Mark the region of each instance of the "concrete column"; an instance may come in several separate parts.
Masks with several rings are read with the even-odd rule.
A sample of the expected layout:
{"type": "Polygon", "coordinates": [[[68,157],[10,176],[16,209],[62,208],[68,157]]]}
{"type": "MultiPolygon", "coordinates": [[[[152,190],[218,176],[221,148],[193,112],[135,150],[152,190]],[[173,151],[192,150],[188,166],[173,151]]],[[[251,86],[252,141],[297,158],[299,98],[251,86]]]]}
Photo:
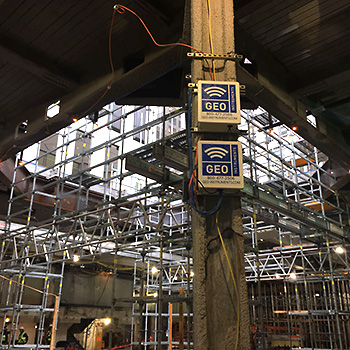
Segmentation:
{"type": "MultiPolygon", "coordinates": [[[[237,324],[237,298],[227,262],[219,239],[214,215],[205,218],[192,210],[192,219],[194,268],[194,338],[196,350],[216,350],[235,349],[237,324]]],[[[240,316],[238,349],[250,349],[250,326],[244,265],[241,212],[239,196],[225,196],[219,214],[219,224],[234,273],[238,288],[240,316]]],[[[211,24],[213,40],[214,53],[223,54],[234,51],[233,0],[211,0],[211,24]]],[[[191,31],[192,45],[203,52],[210,53],[208,13],[208,0],[192,0],[191,7],[191,31]]],[[[224,67],[224,61],[217,60],[214,65],[221,70],[216,72],[216,80],[225,80],[236,81],[236,75],[235,62],[227,61],[224,67]]],[[[201,79],[210,80],[209,72],[203,71],[204,61],[194,60],[192,66],[192,83],[201,79]]],[[[193,139],[193,145],[195,146],[199,137],[208,140],[227,140],[231,137],[228,133],[220,134],[212,134],[206,133],[196,135],[193,139]]],[[[208,209],[213,208],[218,200],[217,196],[206,195],[198,197],[199,205],[203,208],[208,209]]],[[[192,125],[197,126],[197,101],[195,96],[192,107],[193,115],[192,125]]]]}

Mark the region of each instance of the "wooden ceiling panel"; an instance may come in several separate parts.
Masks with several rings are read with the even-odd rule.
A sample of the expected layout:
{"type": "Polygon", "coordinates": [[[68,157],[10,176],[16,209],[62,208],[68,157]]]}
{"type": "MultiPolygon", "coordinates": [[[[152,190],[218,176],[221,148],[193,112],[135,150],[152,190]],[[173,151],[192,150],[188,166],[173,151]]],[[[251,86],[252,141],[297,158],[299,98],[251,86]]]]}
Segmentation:
{"type": "Polygon", "coordinates": [[[47,7],[50,2],[49,0],[45,0],[37,2],[27,1],[21,6],[14,11],[12,15],[8,17],[8,18],[5,22],[1,24],[0,29],[2,34],[10,35],[14,35],[23,31],[31,25],[36,19],[43,10],[47,7]]]}
{"type": "Polygon", "coordinates": [[[305,1],[296,1],[286,6],[287,2],[284,2],[285,6],[282,10],[279,10],[278,7],[274,8],[269,14],[264,21],[260,21],[248,30],[253,37],[265,44],[275,39],[281,33],[289,27],[294,24],[294,20],[291,14],[297,10],[303,8],[302,4],[305,4],[305,1]]]}
{"type": "MultiPolygon", "coordinates": [[[[6,21],[19,7],[23,6],[26,1],[24,0],[20,1],[20,0],[15,2],[13,1],[12,0],[11,4],[7,3],[0,3],[1,18],[0,19],[0,25],[6,21]]],[[[34,4],[29,4],[32,5],[34,4]]]]}
{"type": "Polygon", "coordinates": [[[1,13],[0,20],[0,26],[5,30],[6,27],[13,27],[21,17],[22,16],[34,6],[34,2],[29,2],[24,0],[16,2],[14,1],[3,3],[0,6],[1,13]]]}
{"type": "Polygon", "coordinates": [[[41,50],[49,52],[53,51],[58,53],[58,55],[62,53],[62,51],[69,51],[77,43],[73,39],[77,37],[81,39],[89,36],[91,32],[95,29],[95,22],[93,17],[96,12],[95,7],[87,6],[86,8],[82,8],[81,3],[78,2],[65,14],[43,33],[39,48],[41,50]]]}
{"type": "Polygon", "coordinates": [[[324,40],[330,36],[340,34],[344,32],[349,32],[349,29],[345,22],[348,18],[349,10],[348,6],[342,13],[335,17],[333,16],[327,16],[322,18],[322,20],[316,19],[312,22],[306,19],[294,25],[294,30],[279,38],[269,43],[264,43],[266,48],[275,54],[282,48],[286,51],[292,51],[299,47],[310,47],[311,45],[320,43],[324,45],[325,44],[324,40]]]}
{"type": "Polygon", "coordinates": [[[274,54],[280,59],[287,57],[295,52],[295,48],[298,47],[309,48],[307,49],[313,50],[320,46],[325,46],[325,44],[328,44],[338,38],[349,34],[349,32],[344,25],[348,22],[348,17],[347,13],[335,23],[330,23],[326,26],[318,27],[315,26],[312,30],[309,30],[307,37],[301,34],[295,33],[297,35],[286,37],[284,41],[274,42],[272,46],[267,45],[266,47],[274,54]],[[283,47],[283,50],[280,49],[283,47]]]}
{"type": "Polygon", "coordinates": [[[345,37],[338,38],[340,39],[335,40],[329,45],[327,47],[321,46],[316,50],[312,51],[307,51],[307,55],[303,59],[299,61],[290,61],[285,65],[298,76],[303,75],[307,73],[310,77],[316,75],[320,77],[330,71],[330,74],[334,74],[334,70],[342,70],[342,69],[350,66],[345,63],[350,59],[349,44],[345,37]]]}
{"type": "MultiPolygon", "coordinates": [[[[250,12],[242,17],[239,7],[237,10],[238,20],[244,27],[248,32],[253,33],[254,28],[267,28],[266,24],[271,21],[271,16],[275,15],[278,13],[283,13],[283,11],[287,11],[290,6],[287,1],[266,1],[262,2],[256,1],[251,1],[250,4],[259,3],[260,7],[252,5],[250,7],[250,12]]],[[[304,0],[297,0],[294,2],[299,3],[304,0]]],[[[243,8],[243,14],[244,12],[244,6],[243,8]]]]}
{"type": "Polygon", "coordinates": [[[16,37],[20,37],[22,41],[29,45],[34,49],[38,47],[41,43],[45,42],[47,38],[47,34],[54,25],[60,23],[64,16],[70,13],[71,9],[73,8],[72,4],[68,4],[64,2],[54,2],[52,5],[48,6],[41,11],[32,22],[28,24],[25,28],[12,33],[11,34],[16,37]]]}

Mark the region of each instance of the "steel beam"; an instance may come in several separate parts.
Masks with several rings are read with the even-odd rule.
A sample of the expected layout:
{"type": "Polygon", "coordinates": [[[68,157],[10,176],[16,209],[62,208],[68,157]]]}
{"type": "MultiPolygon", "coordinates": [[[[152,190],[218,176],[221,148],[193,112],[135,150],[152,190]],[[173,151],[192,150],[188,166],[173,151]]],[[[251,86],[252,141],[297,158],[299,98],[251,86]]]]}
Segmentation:
{"type": "MultiPolygon", "coordinates": [[[[27,132],[16,137],[15,130],[0,141],[0,153],[1,161],[13,155],[32,144],[72,123],[72,118],[80,118],[88,114],[98,110],[110,102],[117,101],[127,96],[150,83],[181,65],[187,59],[185,54],[186,49],[178,46],[165,49],[157,49],[156,53],[151,53],[145,58],[145,62],[125,73],[122,68],[116,71],[112,74],[108,74],[93,81],[85,84],[74,91],[59,98],[60,102],[60,112],[52,118],[46,120],[46,111],[47,105],[37,106],[27,110],[26,114],[32,122],[28,124],[27,132]]],[[[18,122],[23,119],[23,115],[20,115],[18,122]]]]}

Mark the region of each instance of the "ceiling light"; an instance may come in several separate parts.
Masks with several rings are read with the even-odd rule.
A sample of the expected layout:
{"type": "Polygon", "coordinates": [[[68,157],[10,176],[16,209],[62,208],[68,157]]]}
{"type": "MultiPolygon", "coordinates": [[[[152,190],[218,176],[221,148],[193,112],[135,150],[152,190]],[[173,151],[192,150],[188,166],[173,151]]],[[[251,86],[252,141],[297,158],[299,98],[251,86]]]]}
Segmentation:
{"type": "Polygon", "coordinates": [[[281,275],[277,273],[275,275],[276,279],[281,279],[281,275]]]}
{"type": "Polygon", "coordinates": [[[111,322],[111,318],[105,318],[104,321],[104,323],[106,326],[110,324],[111,322]]]}
{"type": "Polygon", "coordinates": [[[151,270],[152,275],[153,274],[157,274],[158,272],[158,271],[157,267],[153,266],[151,270]]]}
{"type": "Polygon", "coordinates": [[[335,252],[339,254],[343,254],[345,251],[345,250],[342,246],[338,246],[335,248],[335,252]]]}
{"type": "Polygon", "coordinates": [[[74,123],[78,121],[78,119],[77,118],[73,118],[72,120],[74,123]]]}
{"type": "Polygon", "coordinates": [[[10,322],[10,318],[8,317],[5,318],[5,323],[6,323],[10,322]]]}
{"type": "Polygon", "coordinates": [[[296,131],[298,129],[297,126],[293,126],[292,129],[294,131],[296,131]]]}
{"type": "Polygon", "coordinates": [[[297,278],[297,276],[295,272],[293,272],[290,274],[290,278],[296,280],[297,278]]]}
{"type": "Polygon", "coordinates": [[[73,255],[73,262],[78,262],[80,260],[80,256],[78,255],[73,255]]]}
{"type": "Polygon", "coordinates": [[[194,275],[194,273],[191,269],[190,273],[190,277],[193,277],[194,275]]]}
{"type": "Polygon", "coordinates": [[[153,295],[155,299],[156,298],[158,297],[158,293],[156,292],[155,291],[153,295]]]}

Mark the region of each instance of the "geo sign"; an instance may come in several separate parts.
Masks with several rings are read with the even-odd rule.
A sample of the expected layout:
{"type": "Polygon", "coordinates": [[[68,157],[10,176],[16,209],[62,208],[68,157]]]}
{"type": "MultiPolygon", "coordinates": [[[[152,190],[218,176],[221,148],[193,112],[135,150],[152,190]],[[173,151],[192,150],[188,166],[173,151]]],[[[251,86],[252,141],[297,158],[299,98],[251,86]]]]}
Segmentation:
{"type": "Polygon", "coordinates": [[[244,187],[243,176],[242,148],[240,142],[226,141],[198,141],[198,148],[199,159],[198,168],[198,175],[199,181],[203,184],[205,188],[230,188],[235,189],[244,187]]]}
{"type": "Polygon", "coordinates": [[[241,120],[240,111],[240,95],[239,84],[238,82],[212,81],[198,81],[198,96],[199,100],[198,109],[198,122],[203,123],[210,123],[239,124],[241,120]]]}

